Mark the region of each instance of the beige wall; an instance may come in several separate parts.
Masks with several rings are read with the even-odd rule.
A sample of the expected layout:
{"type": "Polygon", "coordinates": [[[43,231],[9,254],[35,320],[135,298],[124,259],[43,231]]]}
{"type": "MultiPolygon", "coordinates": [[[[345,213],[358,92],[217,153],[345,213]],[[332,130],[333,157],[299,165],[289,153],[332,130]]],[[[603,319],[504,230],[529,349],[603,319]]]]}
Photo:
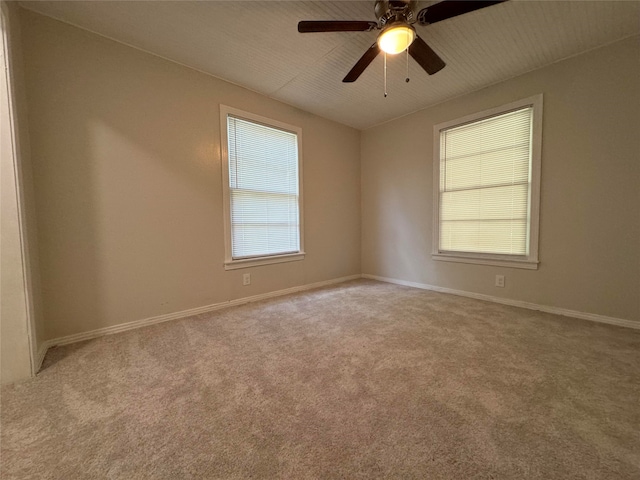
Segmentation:
{"type": "Polygon", "coordinates": [[[228,83],[28,11],[21,11],[36,202],[46,338],[50,339],[243,297],[360,273],[360,133],[228,83]],[[225,272],[221,178],[219,108],[221,103],[303,128],[305,246],[308,256],[302,261],[225,272]],[[252,273],[252,285],[243,288],[241,278],[244,272],[252,273]]]}
{"type": "Polygon", "coordinates": [[[225,82],[31,12],[21,10],[34,184],[38,242],[43,312],[38,320],[42,341],[150,317],[362,272],[382,276],[621,318],[640,320],[640,195],[638,191],[640,147],[637,134],[640,111],[638,38],[626,40],[363,132],[336,124],[225,82]],[[535,271],[431,261],[432,181],[432,125],[536,94],[544,93],[540,269],[535,271]],[[303,127],[306,260],[229,272],[224,270],[219,113],[220,103],[303,127]],[[495,273],[507,275],[506,289],[492,287],[495,273]],[[251,272],[253,285],[243,288],[240,276],[251,272]]]}
{"type": "Polygon", "coordinates": [[[640,139],[640,61],[639,37],[635,37],[564,61],[362,132],[362,265],[363,273],[631,320],[640,321],[640,139]],[[433,125],[533,95],[544,93],[540,239],[540,266],[538,271],[433,261],[432,256],[432,187],[433,125]],[[506,274],[506,288],[493,287],[495,274],[506,274]]]}

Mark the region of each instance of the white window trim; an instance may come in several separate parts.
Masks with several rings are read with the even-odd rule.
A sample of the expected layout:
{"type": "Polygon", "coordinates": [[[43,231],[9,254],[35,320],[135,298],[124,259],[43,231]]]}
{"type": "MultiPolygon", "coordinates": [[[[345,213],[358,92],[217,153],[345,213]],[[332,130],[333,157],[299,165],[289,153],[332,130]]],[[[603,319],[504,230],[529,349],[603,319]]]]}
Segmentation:
{"type": "Polygon", "coordinates": [[[434,125],[433,189],[433,231],[432,260],[529,269],[537,269],[539,262],[538,252],[539,242],[540,183],[542,135],[542,121],[543,95],[540,94],[457,119],[434,125]],[[510,111],[520,109],[529,106],[533,106],[532,145],[530,202],[529,243],[529,256],[518,256],[461,252],[440,251],[439,246],[440,208],[439,201],[440,179],[440,134],[442,130],[476,121],[510,111]]]}
{"type": "Polygon", "coordinates": [[[303,260],[305,256],[304,246],[303,201],[303,183],[302,128],[255,114],[220,104],[221,151],[222,167],[222,182],[225,240],[225,255],[224,266],[225,270],[231,270],[287,262],[303,260]],[[298,157],[299,207],[300,251],[292,253],[271,255],[239,259],[232,259],[232,239],[229,173],[228,136],[227,118],[229,115],[267,126],[291,132],[297,134],[298,157]]]}

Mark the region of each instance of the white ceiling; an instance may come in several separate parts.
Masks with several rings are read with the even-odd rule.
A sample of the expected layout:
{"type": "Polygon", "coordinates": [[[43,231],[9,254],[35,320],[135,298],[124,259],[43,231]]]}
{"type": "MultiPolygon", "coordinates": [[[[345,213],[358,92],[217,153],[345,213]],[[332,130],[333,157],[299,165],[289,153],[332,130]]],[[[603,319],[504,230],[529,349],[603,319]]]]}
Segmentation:
{"type": "MultiPolygon", "coordinates": [[[[359,129],[364,129],[443,101],[490,85],[640,32],[640,1],[510,1],[428,26],[416,26],[418,33],[447,63],[445,69],[430,77],[411,59],[409,64],[410,82],[406,83],[406,55],[388,57],[388,98],[383,97],[382,55],[378,57],[355,83],[345,84],[340,81],[376,38],[377,32],[319,33],[299,34],[297,28],[298,20],[375,20],[372,1],[235,1],[178,1],[166,2],[144,1],[51,1],[21,2],[22,6],[205,72],[307,111],[359,129]]],[[[418,8],[435,2],[419,2],[418,8]]]]}

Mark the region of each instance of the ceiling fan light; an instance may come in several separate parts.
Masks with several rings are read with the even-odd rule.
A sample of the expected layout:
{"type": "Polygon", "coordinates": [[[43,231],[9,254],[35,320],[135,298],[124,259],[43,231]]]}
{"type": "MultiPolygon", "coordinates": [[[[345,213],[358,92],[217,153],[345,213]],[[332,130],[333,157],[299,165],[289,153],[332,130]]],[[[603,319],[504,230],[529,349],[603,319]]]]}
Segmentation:
{"type": "Polygon", "coordinates": [[[381,50],[389,54],[397,54],[406,50],[415,39],[415,31],[410,25],[396,25],[384,30],[379,36],[377,42],[381,50]]]}

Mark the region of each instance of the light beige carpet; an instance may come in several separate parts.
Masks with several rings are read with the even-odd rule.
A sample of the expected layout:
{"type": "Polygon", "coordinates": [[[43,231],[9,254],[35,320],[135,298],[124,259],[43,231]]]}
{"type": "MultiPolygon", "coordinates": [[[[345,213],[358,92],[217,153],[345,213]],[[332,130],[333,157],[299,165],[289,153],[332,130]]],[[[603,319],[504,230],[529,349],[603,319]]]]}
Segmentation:
{"type": "Polygon", "coordinates": [[[1,474],[6,479],[244,479],[252,478],[329,479],[419,478],[433,479],[640,479],[640,332],[447,295],[370,281],[360,281],[270,300],[50,350],[43,370],[35,380],[1,389],[1,474]]]}

